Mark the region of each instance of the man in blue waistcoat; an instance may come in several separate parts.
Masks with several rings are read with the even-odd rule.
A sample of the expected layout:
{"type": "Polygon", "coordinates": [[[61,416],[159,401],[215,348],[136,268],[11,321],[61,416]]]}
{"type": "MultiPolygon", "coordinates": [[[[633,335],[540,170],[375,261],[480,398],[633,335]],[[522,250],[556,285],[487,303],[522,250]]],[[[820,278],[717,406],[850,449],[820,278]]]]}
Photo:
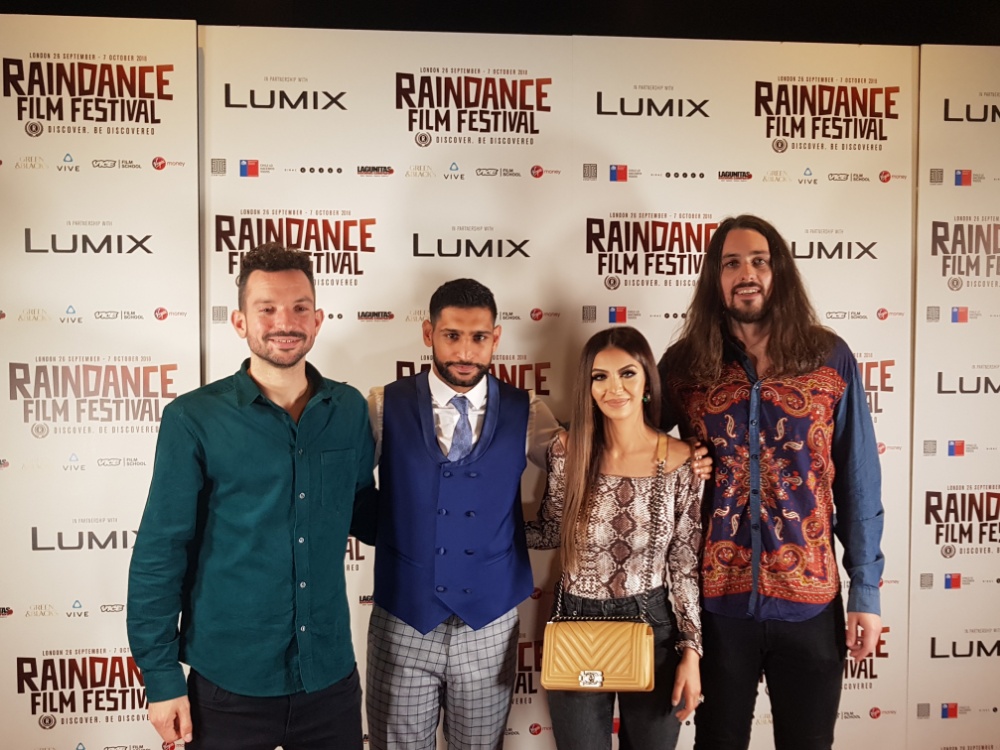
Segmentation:
{"type": "Polygon", "coordinates": [[[374,607],[369,627],[366,702],[371,750],[433,750],[442,706],[445,735],[452,750],[501,748],[514,684],[518,626],[517,605],[534,590],[524,535],[520,483],[527,456],[543,467],[546,448],[559,427],[548,408],[529,393],[499,381],[487,372],[501,335],[494,298],[489,289],[473,279],[458,279],[444,284],[431,296],[429,318],[423,322],[423,340],[432,350],[432,369],[372,391],[368,402],[379,458],[380,492],[377,511],[374,607]]]}

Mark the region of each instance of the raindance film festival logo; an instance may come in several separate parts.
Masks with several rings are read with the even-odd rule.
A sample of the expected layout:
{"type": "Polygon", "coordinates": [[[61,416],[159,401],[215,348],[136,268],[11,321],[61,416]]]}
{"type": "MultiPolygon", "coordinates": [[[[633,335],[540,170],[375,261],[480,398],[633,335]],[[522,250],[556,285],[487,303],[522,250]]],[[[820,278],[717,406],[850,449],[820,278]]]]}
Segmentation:
{"type": "Polygon", "coordinates": [[[145,354],[112,357],[58,356],[39,356],[35,363],[19,362],[8,363],[10,401],[20,401],[24,425],[31,424],[32,436],[44,439],[51,431],[57,434],[103,434],[157,432],[163,405],[177,395],[174,382],[178,365],[174,363],[154,363],[145,354]],[[139,364],[98,363],[109,359],[139,364]]]}
{"type": "Polygon", "coordinates": [[[421,67],[419,73],[397,72],[395,76],[395,109],[405,112],[408,132],[414,133],[417,145],[424,147],[437,144],[533,145],[545,115],[551,111],[549,100],[552,77],[528,77],[528,70],[503,71],[504,75],[484,75],[484,70],[477,68],[455,68],[421,67]]]}
{"type": "Polygon", "coordinates": [[[108,654],[126,649],[74,649],[71,657],[69,651],[46,650],[43,657],[27,656],[15,657],[17,695],[24,696],[31,716],[39,716],[39,725],[44,729],[51,729],[58,724],[102,723],[112,720],[119,722],[145,722],[148,704],[142,675],[131,656],[108,654]],[[113,720],[110,714],[118,714],[113,720]]]}
{"type": "Polygon", "coordinates": [[[217,214],[214,218],[214,252],[225,254],[227,272],[231,275],[238,273],[242,255],[265,242],[275,241],[308,254],[311,258],[317,286],[354,285],[354,279],[333,279],[329,276],[354,277],[364,275],[363,262],[366,253],[376,253],[375,231],[378,220],[374,217],[358,218],[325,218],[350,215],[350,211],[337,209],[320,209],[309,211],[313,216],[303,217],[304,210],[265,214],[262,209],[243,209],[237,214],[217,214]]]}
{"type": "Polygon", "coordinates": [[[172,79],[174,72],[174,64],[153,64],[143,55],[136,55],[138,65],[77,61],[33,60],[5,58],[3,62],[3,96],[14,100],[17,121],[25,122],[25,132],[35,138],[43,133],[84,133],[128,135],[153,135],[156,125],[161,123],[163,110],[174,98],[172,79]],[[122,127],[132,125],[143,127],[122,127]]]}
{"type": "Polygon", "coordinates": [[[779,154],[789,150],[882,150],[882,143],[889,140],[885,122],[899,120],[899,86],[869,85],[871,79],[848,79],[850,85],[835,84],[832,77],[781,76],[775,81],[754,81],[754,116],[763,120],[765,138],[771,140],[773,150],[779,154]]]}
{"type": "Polygon", "coordinates": [[[934,544],[941,549],[942,556],[949,559],[957,554],[991,554],[996,552],[1000,543],[1000,485],[984,485],[994,490],[970,489],[965,485],[949,485],[947,490],[925,490],[923,514],[924,524],[933,534],[934,544]]]}
{"type": "Polygon", "coordinates": [[[718,225],[715,221],[672,220],[680,216],[708,217],[708,214],[681,214],[633,212],[614,212],[608,218],[586,217],[586,255],[595,257],[597,275],[603,277],[617,276],[653,278],[666,277],[665,285],[693,283],[701,268],[710,239],[718,225]],[[691,277],[683,279],[673,277],[691,277]]]}
{"type": "Polygon", "coordinates": [[[931,256],[933,261],[940,260],[940,272],[942,277],[948,277],[949,289],[957,290],[966,284],[975,287],[1000,287],[1000,232],[1000,216],[993,216],[987,221],[970,222],[964,221],[931,221],[931,256]],[[981,281],[977,279],[992,279],[992,281],[981,281]]]}

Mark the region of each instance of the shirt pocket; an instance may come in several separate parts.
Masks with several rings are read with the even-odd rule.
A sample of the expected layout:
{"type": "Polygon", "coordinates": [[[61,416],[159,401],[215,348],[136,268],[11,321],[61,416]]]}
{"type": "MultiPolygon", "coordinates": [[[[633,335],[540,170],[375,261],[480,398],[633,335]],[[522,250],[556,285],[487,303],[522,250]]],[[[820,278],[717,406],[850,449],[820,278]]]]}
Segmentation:
{"type": "Polygon", "coordinates": [[[321,451],[321,481],[320,496],[323,507],[350,515],[353,508],[354,493],[356,482],[356,451],[352,448],[345,449],[321,451]]]}

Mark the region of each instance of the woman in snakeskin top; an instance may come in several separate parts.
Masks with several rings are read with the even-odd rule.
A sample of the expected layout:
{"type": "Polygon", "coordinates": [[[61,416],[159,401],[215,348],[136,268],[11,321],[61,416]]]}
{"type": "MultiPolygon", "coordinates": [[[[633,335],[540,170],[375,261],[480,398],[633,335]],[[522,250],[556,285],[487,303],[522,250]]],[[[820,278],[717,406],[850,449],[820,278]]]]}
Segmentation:
{"type": "MultiPolygon", "coordinates": [[[[656,663],[655,687],[652,692],[618,693],[621,750],[674,749],[682,722],[692,714],[700,697],[699,661],[701,650],[698,574],[702,535],[700,515],[703,484],[691,464],[692,450],[686,443],[658,432],[661,392],[655,361],[647,341],[635,328],[618,326],[596,333],[583,348],[574,391],[570,432],[557,436],[549,447],[547,484],[538,519],[525,525],[530,548],[559,548],[563,572],[563,614],[588,616],[639,615],[645,600],[647,617],[654,630],[656,663]],[[657,461],[659,441],[668,440],[665,460],[657,461]]],[[[557,747],[566,750],[603,750],[611,747],[615,692],[549,691],[549,701],[557,747]]],[[[708,460],[702,460],[697,469],[706,472],[708,460]]]]}

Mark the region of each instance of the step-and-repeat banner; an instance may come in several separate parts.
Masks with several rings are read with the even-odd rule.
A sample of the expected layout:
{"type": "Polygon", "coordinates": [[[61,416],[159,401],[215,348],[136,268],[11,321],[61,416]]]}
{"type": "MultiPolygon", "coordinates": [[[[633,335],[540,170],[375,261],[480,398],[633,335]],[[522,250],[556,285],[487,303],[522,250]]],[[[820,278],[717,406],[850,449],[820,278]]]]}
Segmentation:
{"type": "Polygon", "coordinates": [[[921,57],[919,210],[916,271],[913,480],[911,523],[909,693],[907,703],[909,737],[922,739],[919,747],[1000,748],[1000,679],[996,665],[1000,650],[1000,492],[998,418],[1000,414],[1000,348],[996,334],[1000,328],[1000,48],[925,47],[921,57]]]}
{"type": "Polygon", "coordinates": [[[4,553],[0,594],[0,694],[9,746],[21,748],[125,747],[147,750],[160,745],[147,723],[145,688],[127,647],[124,612],[128,561],[145,499],[162,408],[176,396],[200,384],[197,176],[198,172],[196,24],[184,22],[6,16],[0,23],[3,86],[0,109],[0,245],[5,268],[0,281],[3,427],[0,437],[0,541],[4,553]]]}
{"type": "MultiPolygon", "coordinates": [[[[240,255],[272,239],[311,253],[324,323],[310,358],[322,372],[364,392],[430,366],[420,329],[432,291],[445,280],[470,275],[494,289],[503,331],[493,370],[499,378],[542,395],[559,419],[568,417],[569,387],[581,344],[601,327],[626,323],[640,328],[660,353],[679,329],[711,235],[725,216],[751,211],[772,220],[789,241],[821,319],[849,342],[858,359],[882,455],[888,529],[903,529],[910,507],[913,246],[918,243],[922,277],[917,330],[940,331],[959,296],[980,342],[991,328],[986,289],[965,272],[937,273],[938,255],[970,261],[955,239],[961,223],[989,222],[986,197],[974,210],[960,190],[934,221],[951,223],[950,239],[931,241],[930,218],[915,216],[918,51],[914,48],[690,41],[202,27],[172,22],[6,17],[0,35],[3,69],[0,238],[15,272],[3,276],[0,317],[8,411],[0,441],[3,535],[11,562],[0,589],[1,687],[18,747],[159,746],[144,718],[144,691],[127,653],[122,610],[128,553],[145,497],[160,409],[177,394],[235,371],[247,352],[229,324],[240,255]],[[951,277],[964,277],[968,292],[949,289],[951,277]],[[931,309],[946,316],[932,329],[931,309]]],[[[929,701],[937,717],[947,677],[919,660],[931,635],[940,649],[991,651],[988,614],[934,633],[930,611],[917,628],[907,608],[940,606],[917,587],[908,534],[890,531],[884,540],[883,633],[873,657],[846,667],[837,746],[896,745],[909,728],[909,747],[943,750],[955,736],[912,726],[929,701]]],[[[957,139],[969,150],[971,191],[984,196],[995,181],[975,148],[990,128],[990,81],[956,83],[973,51],[938,50],[939,104],[929,105],[948,186],[957,139]],[[953,109],[938,117],[943,96],[953,109]]],[[[554,748],[545,695],[539,683],[542,628],[552,601],[554,554],[532,552],[537,590],[522,606],[517,680],[505,746],[513,748],[554,748]]],[[[923,521],[924,495],[939,491],[941,529],[973,505],[947,497],[954,482],[986,483],[987,467],[955,479],[930,463],[913,502],[914,560],[922,553],[939,589],[947,566],[923,521]]],[[[952,441],[985,462],[991,447],[933,390],[925,398],[956,424],[945,436],[940,418],[917,434],[916,462],[940,460],[952,441]],[[942,444],[937,458],[922,458],[932,437],[942,444]]],[[[372,550],[351,539],[344,553],[354,639],[362,672],[372,589],[372,550]]],[[[989,353],[956,335],[941,343],[956,349],[943,388],[990,393],[989,353]]],[[[964,684],[954,694],[971,743],[990,736],[995,714],[966,717],[976,685],[988,683],[988,658],[974,674],[969,661],[946,664],[964,684]]],[[[771,714],[762,683],[752,748],[771,748],[771,714]]],[[[529,467],[523,489],[529,516],[540,499],[544,472],[529,467]]],[[[920,185],[942,181],[921,162],[920,185]]],[[[693,744],[689,725],[679,747],[693,744]]]]}

